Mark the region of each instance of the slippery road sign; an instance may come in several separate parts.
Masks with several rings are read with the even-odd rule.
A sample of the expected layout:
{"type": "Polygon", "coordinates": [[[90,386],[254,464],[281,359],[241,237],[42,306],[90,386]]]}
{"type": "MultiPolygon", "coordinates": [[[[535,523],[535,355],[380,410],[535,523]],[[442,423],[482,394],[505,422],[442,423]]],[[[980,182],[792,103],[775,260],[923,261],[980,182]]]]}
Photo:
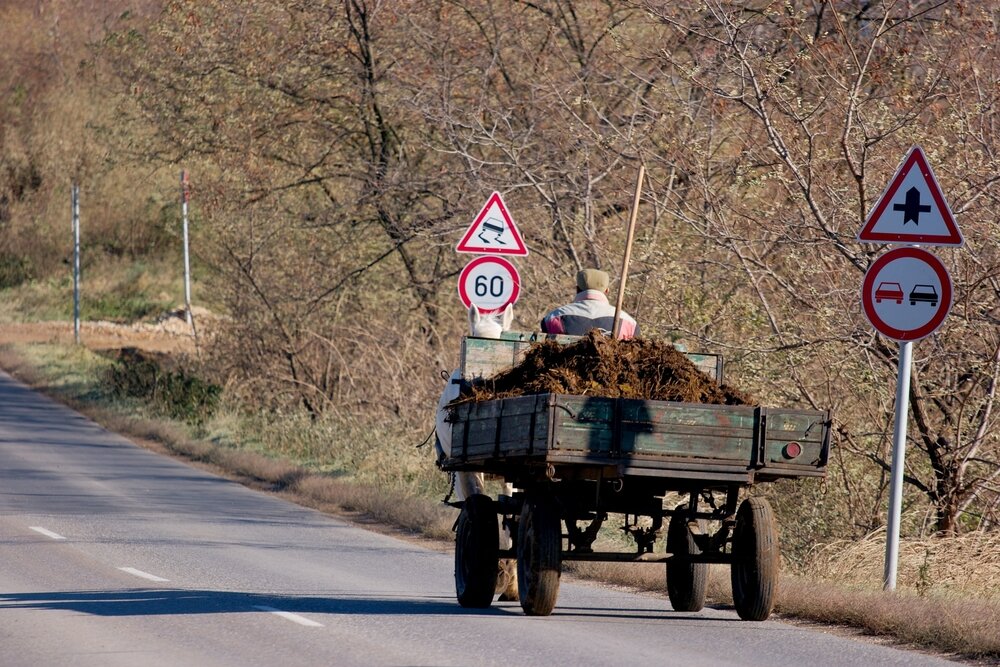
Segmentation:
{"type": "Polygon", "coordinates": [[[516,226],[507,209],[499,192],[494,191],[456,247],[456,251],[466,253],[523,256],[527,255],[528,251],[516,226]]]}
{"type": "Polygon", "coordinates": [[[952,284],[947,270],[937,257],[920,248],[904,247],[889,251],[874,262],[865,275],[862,288],[862,302],[864,313],[875,329],[887,337],[902,342],[917,340],[933,333],[942,324],[950,309],[952,298],[952,284]]]}
{"type": "Polygon", "coordinates": [[[914,146],[901,164],[886,190],[870,213],[857,239],[864,242],[956,246],[964,245],[964,241],[932,170],[920,146],[914,146]]]}

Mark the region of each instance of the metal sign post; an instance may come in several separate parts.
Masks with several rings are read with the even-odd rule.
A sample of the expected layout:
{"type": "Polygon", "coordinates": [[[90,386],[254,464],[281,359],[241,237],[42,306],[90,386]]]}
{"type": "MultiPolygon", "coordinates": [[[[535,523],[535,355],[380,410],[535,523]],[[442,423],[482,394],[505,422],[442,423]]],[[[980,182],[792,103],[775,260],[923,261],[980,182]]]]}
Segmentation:
{"type": "Polygon", "coordinates": [[[894,591],[896,586],[902,495],[903,474],[905,461],[905,453],[912,354],[912,341],[900,342],[896,395],[896,407],[893,437],[893,447],[889,507],[887,523],[887,538],[883,586],[885,591],[894,591]]]}
{"type": "Polygon", "coordinates": [[[191,307],[190,260],[189,259],[189,230],[188,217],[189,185],[188,174],[186,170],[181,170],[181,188],[183,231],[184,286],[185,296],[185,308],[187,324],[193,328],[193,319],[191,307]]]}
{"type": "Polygon", "coordinates": [[[71,187],[72,228],[74,252],[73,267],[73,298],[74,340],[75,344],[80,345],[80,221],[79,198],[79,186],[75,182],[71,187]]]}

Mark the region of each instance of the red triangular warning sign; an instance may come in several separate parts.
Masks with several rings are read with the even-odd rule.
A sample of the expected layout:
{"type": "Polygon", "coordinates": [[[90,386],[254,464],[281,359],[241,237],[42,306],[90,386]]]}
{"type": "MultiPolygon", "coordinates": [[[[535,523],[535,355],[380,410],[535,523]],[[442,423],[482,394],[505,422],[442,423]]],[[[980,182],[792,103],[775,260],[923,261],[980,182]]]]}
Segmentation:
{"type": "Polygon", "coordinates": [[[494,191],[456,247],[457,252],[480,254],[492,254],[522,256],[527,255],[528,251],[517,228],[506,207],[499,192],[494,191]]]}
{"type": "Polygon", "coordinates": [[[864,242],[956,246],[964,245],[964,240],[924,154],[920,146],[914,146],[904,159],[890,183],[869,215],[857,239],[864,242]]]}

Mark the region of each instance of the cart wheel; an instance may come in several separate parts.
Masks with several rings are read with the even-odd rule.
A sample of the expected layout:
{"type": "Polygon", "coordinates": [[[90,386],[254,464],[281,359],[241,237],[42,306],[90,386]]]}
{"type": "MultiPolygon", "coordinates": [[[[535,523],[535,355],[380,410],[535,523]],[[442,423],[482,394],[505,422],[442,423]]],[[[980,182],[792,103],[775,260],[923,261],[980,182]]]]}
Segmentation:
{"type": "Polygon", "coordinates": [[[492,603],[498,577],[499,551],[499,540],[496,507],[491,497],[475,493],[466,500],[457,523],[455,557],[455,583],[458,602],[462,607],[477,608],[488,608],[492,603]]]}
{"type": "MultiPolygon", "coordinates": [[[[673,609],[677,611],[696,612],[703,609],[705,602],[709,567],[708,563],[672,562],[666,564],[666,582],[669,599],[673,609]]],[[[682,558],[686,556],[701,553],[689,528],[686,516],[686,505],[680,505],[676,509],[669,522],[667,534],[667,549],[673,556],[682,558]]],[[[705,521],[698,520],[698,534],[703,533],[705,529],[705,521]]]]}
{"type": "Polygon", "coordinates": [[[560,575],[561,529],[558,514],[552,500],[538,498],[525,501],[519,521],[517,547],[517,570],[519,601],[526,615],[550,615],[555,605],[559,589],[560,575]]]}
{"type": "Polygon", "coordinates": [[[773,510],[765,498],[751,497],[742,502],[737,513],[732,543],[733,562],[731,569],[731,576],[734,604],[741,620],[762,621],[768,618],[773,609],[777,584],[780,556],[777,525],[773,510]]]}

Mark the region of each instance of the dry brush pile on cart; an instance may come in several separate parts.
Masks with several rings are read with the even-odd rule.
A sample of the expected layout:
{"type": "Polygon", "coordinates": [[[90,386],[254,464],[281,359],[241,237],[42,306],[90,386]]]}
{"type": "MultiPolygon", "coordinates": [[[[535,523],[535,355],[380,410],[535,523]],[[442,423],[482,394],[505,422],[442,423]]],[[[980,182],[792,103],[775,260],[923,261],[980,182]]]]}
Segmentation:
{"type": "Polygon", "coordinates": [[[443,470],[481,472],[501,477],[517,489],[513,496],[474,496],[465,502],[457,524],[455,578],[458,601],[469,608],[492,605],[499,558],[516,558],[520,604],[528,615],[548,615],[555,607],[562,561],[577,560],[666,563],[666,588],[674,610],[697,611],[704,607],[708,569],[711,562],[731,565],[734,605],[743,620],[764,620],[773,608],[780,557],[776,520],[767,500],[752,495],[740,501],[740,492],[754,484],[781,479],[824,475],[829,452],[829,416],[828,412],[757,406],[752,398],[721,383],[722,359],[716,355],[681,353],[668,343],[646,340],[614,341],[594,333],[581,338],[553,337],[537,342],[538,335],[507,331],[500,340],[469,338],[463,340],[462,365],[469,386],[450,408],[452,454],[441,463],[443,470]],[[599,528],[611,513],[624,515],[624,527],[637,546],[632,552],[598,552],[593,549],[599,528]],[[496,517],[514,538],[511,550],[500,550],[496,517]],[[672,491],[688,498],[675,507],[664,507],[664,497],[672,491]],[[662,536],[666,518],[665,553],[655,553],[654,546],[662,536]]]}

